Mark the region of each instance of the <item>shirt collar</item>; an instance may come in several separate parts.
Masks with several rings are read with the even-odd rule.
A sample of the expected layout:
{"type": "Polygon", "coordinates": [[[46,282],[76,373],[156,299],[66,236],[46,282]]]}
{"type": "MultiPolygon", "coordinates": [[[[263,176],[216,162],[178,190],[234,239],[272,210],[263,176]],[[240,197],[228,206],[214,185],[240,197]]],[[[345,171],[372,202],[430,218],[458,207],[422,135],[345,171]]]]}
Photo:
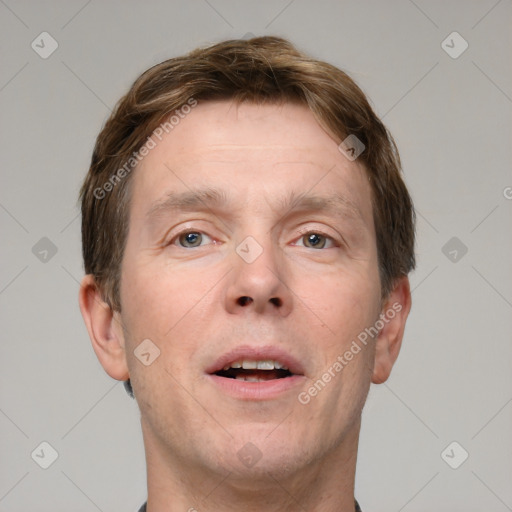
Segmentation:
{"type": "MultiPolygon", "coordinates": [[[[356,499],[355,501],[355,512],[362,512],[360,507],[356,499]]],[[[147,502],[142,505],[138,512],[146,512],[146,506],[147,502]]]]}

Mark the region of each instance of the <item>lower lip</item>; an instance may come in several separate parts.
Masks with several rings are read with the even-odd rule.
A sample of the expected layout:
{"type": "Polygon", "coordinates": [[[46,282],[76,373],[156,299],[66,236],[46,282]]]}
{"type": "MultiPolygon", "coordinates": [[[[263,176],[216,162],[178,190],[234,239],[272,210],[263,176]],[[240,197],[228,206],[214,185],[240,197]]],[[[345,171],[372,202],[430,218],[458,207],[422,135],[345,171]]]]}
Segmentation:
{"type": "Polygon", "coordinates": [[[224,393],[234,398],[242,400],[262,401],[269,400],[281,397],[285,393],[302,384],[305,377],[302,375],[294,375],[289,377],[264,381],[254,382],[222,377],[214,374],[208,375],[214,384],[220,388],[224,393]]]}

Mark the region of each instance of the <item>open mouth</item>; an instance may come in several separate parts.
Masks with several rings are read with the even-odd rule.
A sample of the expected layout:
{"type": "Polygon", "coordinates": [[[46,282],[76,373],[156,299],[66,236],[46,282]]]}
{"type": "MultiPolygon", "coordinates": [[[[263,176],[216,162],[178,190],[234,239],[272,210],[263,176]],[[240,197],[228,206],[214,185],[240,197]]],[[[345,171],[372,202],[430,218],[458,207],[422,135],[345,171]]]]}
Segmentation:
{"type": "Polygon", "coordinates": [[[256,361],[245,360],[233,362],[227,365],[221,370],[214,372],[216,376],[250,382],[260,382],[278,379],[282,379],[293,376],[292,372],[285,366],[276,361],[270,360],[262,360],[256,361]]]}
{"type": "Polygon", "coordinates": [[[265,346],[241,345],[224,354],[205,369],[205,373],[211,378],[211,382],[221,393],[237,400],[246,401],[268,401],[285,397],[294,389],[298,389],[305,384],[305,370],[298,358],[274,344],[265,346]]]}

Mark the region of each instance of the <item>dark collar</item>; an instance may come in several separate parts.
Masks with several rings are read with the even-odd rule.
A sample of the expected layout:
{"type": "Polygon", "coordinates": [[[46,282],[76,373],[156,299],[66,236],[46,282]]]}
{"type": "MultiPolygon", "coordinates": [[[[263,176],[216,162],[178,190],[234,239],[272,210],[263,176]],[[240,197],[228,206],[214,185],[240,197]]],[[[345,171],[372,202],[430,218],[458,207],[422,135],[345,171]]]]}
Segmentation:
{"type": "MultiPolygon", "coordinates": [[[[356,499],[355,501],[355,512],[362,512],[360,507],[356,499]]],[[[146,512],[146,501],[139,510],[138,512],[146,512]]]]}

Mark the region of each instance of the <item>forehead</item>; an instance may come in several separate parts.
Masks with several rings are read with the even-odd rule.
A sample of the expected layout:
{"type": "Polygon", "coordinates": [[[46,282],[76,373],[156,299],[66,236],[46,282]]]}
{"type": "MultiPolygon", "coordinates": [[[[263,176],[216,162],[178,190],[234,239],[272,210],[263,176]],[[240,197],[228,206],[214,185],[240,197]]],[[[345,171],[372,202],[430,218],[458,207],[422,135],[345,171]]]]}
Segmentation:
{"type": "Polygon", "coordinates": [[[231,191],[230,197],[236,196],[236,191],[246,202],[250,196],[268,205],[284,203],[284,197],[297,196],[307,192],[344,194],[347,205],[359,207],[364,217],[371,216],[370,191],[365,170],[357,161],[350,162],[339,152],[337,141],[320,126],[307,106],[288,103],[259,105],[251,103],[238,104],[231,101],[201,102],[168,133],[164,134],[161,140],[154,138],[156,145],[142,161],[135,172],[135,187],[132,206],[142,214],[150,211],[172,191],[189,192],[202,186],[221,188],[231,191]]]}

